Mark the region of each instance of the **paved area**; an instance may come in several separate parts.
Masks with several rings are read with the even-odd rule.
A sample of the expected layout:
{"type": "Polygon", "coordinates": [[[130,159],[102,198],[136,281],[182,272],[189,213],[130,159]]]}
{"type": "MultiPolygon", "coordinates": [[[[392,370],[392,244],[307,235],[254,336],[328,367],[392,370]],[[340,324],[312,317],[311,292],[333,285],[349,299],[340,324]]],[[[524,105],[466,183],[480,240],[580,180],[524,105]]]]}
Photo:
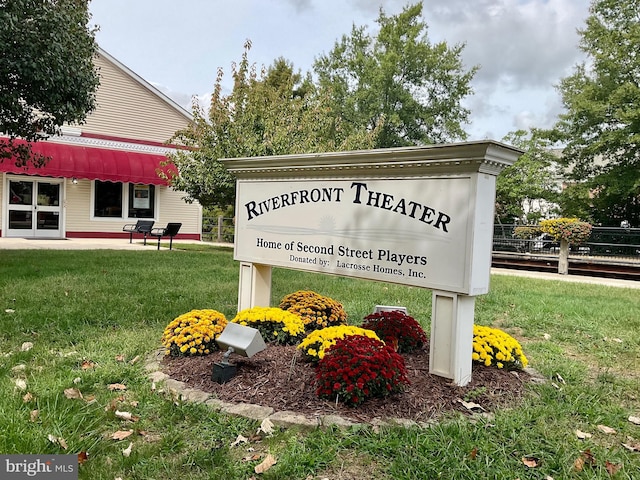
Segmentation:
{"type": "MultiPolygon", "coordinates": [[[[156,248],[157,243],[151,240],[144,246],[142,240],[136,239],[130,244],[128,239],[91,239],[81,238],[59,239],[30,239],[1,237],[0,242],[0,250],[15,249],[53,249],[76,250],[106,249],[127,250],[146,250],[156,248]]],[[[496,268],[492,268],[492,274],[503,275],[522,276],[540,279],[605,285],[615,287],[640,289],[640,281],[611,279],[607,278],[573,275],[561,275],[553,273],[496,268]]],[[[183,243],[212,243],[186,240],[174,240],[174,246],[183,243]]],[[[228,244],[214,244],[232,247],[228,244]]],[[[169,249],[164,247],[160,249],[169,249]]]]}
{"type": "MultiPolygon", "coordinates": [[[[157,248],[157,239],[147,239],[147,245],[145,246],[142,240],[135,238],[131,244],[127,238],[111,239],[93,238],[45,239],[8,238],[4,237],[0,239],[0,250],[9,249],[48,249],[71,250],[109,249],[118,250],[145,250],[157,248]]],[[[205,243],[191,240],[173,240],[174,246],[184,243],[205,243]]],[[[169,249],[161,246],[169,243],[162,240],[160,249],[169,249]]]]}

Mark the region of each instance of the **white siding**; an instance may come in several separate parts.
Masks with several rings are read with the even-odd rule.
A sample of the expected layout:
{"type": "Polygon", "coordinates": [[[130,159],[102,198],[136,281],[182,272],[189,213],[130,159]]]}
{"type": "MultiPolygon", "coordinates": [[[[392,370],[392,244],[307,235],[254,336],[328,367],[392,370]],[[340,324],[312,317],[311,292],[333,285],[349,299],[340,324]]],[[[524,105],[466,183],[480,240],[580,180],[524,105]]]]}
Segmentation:
{"type": "Polygon", "coordinates": [[[96,93],[97,109],[87,117],[86,123],[78,126],[83,132],[125,138],[158,142],[164,142],[170,139],[175,132],[186,127],[189,123],[189,118],[183,113],[174,108],[122,70],[102,56],[98,55],[95,61],[100,70],[100,85],[96,93]]]}
{"type": "MultiPolygon", "coordinates": [[[[80,180],[74,185],[68,180],[66,186],[66,232],[72,236],[74,232],[111,233],[122,233],[122,227],[128,223],[135,223],[136,219],[122,218],[91,218],[92,212],[92,182],[87,180],[80,180]]],[[[180,234],[201,235],[201,207],[198,203],[188,204],[181,200],[184,194],[163,186],[156,186],[156,227],[163,227],[170,222],[182,222],[180,234]]]]}

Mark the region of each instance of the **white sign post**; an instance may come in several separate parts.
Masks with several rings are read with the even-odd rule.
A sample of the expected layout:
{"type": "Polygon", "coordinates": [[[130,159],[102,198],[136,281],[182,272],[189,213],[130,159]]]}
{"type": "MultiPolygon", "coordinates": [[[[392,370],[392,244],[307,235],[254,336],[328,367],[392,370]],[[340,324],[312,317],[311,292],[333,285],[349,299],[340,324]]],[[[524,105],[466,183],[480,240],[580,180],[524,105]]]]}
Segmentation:
{"type": "Polygon", "coordinates": [[[470,381],[475,296],[489,292],[496,175],[514,162],[522,152],[512,147],[491,141],[454,144],[348,152],[227,159],[220,160],[237,178],[236,223],[234,258],[241,262],[240,271],[238,310],[258,306],[270,306],[272,266],[423,287],[433,291],[430,352],[430,373],[453,379],[456,384],[464,385],[470,381]]]}

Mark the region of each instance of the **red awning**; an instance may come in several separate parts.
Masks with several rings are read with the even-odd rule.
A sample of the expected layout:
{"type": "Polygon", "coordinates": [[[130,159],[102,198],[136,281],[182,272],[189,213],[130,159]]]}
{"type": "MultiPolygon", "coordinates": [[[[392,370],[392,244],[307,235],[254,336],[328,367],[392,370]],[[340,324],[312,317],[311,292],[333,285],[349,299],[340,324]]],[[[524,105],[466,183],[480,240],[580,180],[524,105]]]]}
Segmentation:
{"type": "Polygon", "coordinates": [[[151,154],[121,150],[99,148],[42,141],[33,143],[33,151],[52,158],[44,167],[37,168],[30,165],[26,167],[17,167],[11,159],[0,163],[0,172],[56,177],[123,182],[160,185],[167,185],[167,182],[158,176],[157,171],[161,170],[167,173],[176,170],[174,166],[161,167],[160,164],[167,159],[165,155],[159,154],[151,154]]]}

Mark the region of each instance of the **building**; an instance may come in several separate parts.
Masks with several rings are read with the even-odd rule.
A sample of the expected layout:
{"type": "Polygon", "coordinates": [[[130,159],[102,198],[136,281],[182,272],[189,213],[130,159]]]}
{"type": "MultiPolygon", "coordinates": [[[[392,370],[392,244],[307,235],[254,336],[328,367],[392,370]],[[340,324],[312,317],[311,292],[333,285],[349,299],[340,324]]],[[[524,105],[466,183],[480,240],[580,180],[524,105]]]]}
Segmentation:
{"type": "Polygon", "coordinates": [[[130,238],[122,227],[141,219],[153,220],[158,228],[170,222],[182,222],[178,238],[200,240],[202,212],[200,204],[184,202],[184,193],[172,189],[156,172],[160,169],[168,170],[172,166],[161,166],[175,147],[165,144],[175,132],[188,126],[193,119],[188,112],[100,48],[95,60],[100,72],[100,85],[96,93],[97,108],[87,118],[86,123],[63,128],[62,134],[34,144],[33,150],[52,158],[45,167],[16,167],[13,161],[0,162],[0,233],[1,237],[48,238],[130,238]]]}

